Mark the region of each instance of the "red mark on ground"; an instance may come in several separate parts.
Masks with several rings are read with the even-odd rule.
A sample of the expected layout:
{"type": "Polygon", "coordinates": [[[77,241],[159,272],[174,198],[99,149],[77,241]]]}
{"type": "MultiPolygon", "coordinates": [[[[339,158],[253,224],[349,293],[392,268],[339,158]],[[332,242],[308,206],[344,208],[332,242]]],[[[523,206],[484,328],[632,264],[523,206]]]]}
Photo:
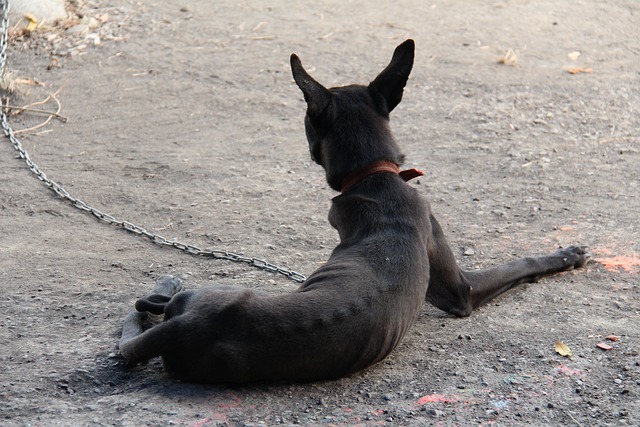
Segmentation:
{"type": "Polygon", "coordinates": [[[628,273],[640,272],[640,255],[635,253],[620,255],[615,255],[613,250],[601,247],[599,248],[594,248],[593,253],[597,256],[593,259],[603,266],[606,270],[615,272],[616,271],[622,270],[628,273]]]}
{"type": "MultiPolygon", "coordinates": [[[[189,426],[193,427],[202,427],[214,420],[207,418],[204,419],[199,421],[197,421],[189,426]]],[[[218,421],[222,421],[220,420],[215,420],[218,421]]]]}
{"type": "Polygon", "coordinates": [[[569,376],[583,376],[583,371],[579,370],[572,369],[562,364],[560,364],[556,369],[558,374],[563,374],[569,376]]]}
{"type": "Polygon", "coordinates": [[[423,405],[427,403],[457,403],[459,400],[454,396],[449,396],[441,394],[433,394],[427,395],[422,397],[418,399],[417,404],[419,405],[423,405]]]}
{"type": "Polygon", "coordinates": [[[616,256],[609,258],[597,258],[596,261],[603,265],[608,271],[615,271],[621,269],[629,273],[633,273],[639,270],[640,264],[640,258],[633,256],[616,256]]]}

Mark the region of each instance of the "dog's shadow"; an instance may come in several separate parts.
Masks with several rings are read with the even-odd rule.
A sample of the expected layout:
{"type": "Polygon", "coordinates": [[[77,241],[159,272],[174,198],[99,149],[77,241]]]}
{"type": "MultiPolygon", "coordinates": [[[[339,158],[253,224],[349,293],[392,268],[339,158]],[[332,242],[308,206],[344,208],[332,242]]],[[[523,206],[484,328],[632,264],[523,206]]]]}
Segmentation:
{"type": "Polygon", "coordinates": [[[291,387],[308,386],[316,387],[326,383],[337,383],[345,380],[305,382],[272,382],[241,384],[220,384],[214,385],[183,382],[168,376],[161,359],[157,358],[132,366],[127,364],[124,358],[115,350],[104,350],[97,354],[92,363],[74,369],[52,379],[59,392],[80,397],[93,398],[120,395],[129,395],[144,391],[145,395],[156,395],[178,400],[199,401],[214,398],[233,401],[240,395],[252,395],[267,392],[274,393],[289,391],[291,387]]]}

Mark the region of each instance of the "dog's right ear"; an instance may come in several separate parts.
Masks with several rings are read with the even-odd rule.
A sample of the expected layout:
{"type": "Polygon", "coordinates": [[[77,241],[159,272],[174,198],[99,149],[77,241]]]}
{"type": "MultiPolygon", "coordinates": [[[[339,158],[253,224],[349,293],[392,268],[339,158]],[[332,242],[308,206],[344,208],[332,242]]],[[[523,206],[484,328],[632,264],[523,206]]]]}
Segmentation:
{"type": "Polygon", "coordinates": [[[331,95],[328,90],[309,75],[303,67],[301,62],[297,55],[292,54],[290,60],[293,77],[296,83],[303,93],[308,109],[307,114],[313,118],[318,118],[331,101],[331,95]]]}
{"type": "Polygon", "coordinates": [[[392,59],[388,66],[370,83],[369,87],[375,90],[382,95],[386,102],[388,112],[390,112],[398,105],[402,98],[404,88],[408,80],[409,75],[413,67],[415,51],[415,43],[411,38],[396,47],[392,59]]]}

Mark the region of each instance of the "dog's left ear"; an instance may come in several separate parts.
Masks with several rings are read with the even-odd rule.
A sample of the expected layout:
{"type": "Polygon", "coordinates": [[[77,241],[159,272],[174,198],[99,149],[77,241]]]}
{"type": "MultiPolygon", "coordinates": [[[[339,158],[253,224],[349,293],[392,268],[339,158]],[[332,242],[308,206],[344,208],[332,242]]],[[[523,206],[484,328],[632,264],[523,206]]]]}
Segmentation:
{"type": "Polygon", "coordinates": [[[388,66],[370,83],[369,88],[373,89],[380,93],[386,101],[388,112],[390,112],[398,105],[402,98],[404,88],[406,84],[413,65],[414,59],[415,44],[412,39],[408,39],[397,47],[394,52],[392,59],[388,66]]]}
{"type": "Polygon", "coordinates": [[[303,67],[301,62],[297,55],[292,54],[290,59],[292,72],[294,79],[296,83],[303,93],[305,101],[307,102],[308,110],[308,114],[314,118],[318,118],[331,101],[331,95],[328,90],[309,75],[303,67]]]}

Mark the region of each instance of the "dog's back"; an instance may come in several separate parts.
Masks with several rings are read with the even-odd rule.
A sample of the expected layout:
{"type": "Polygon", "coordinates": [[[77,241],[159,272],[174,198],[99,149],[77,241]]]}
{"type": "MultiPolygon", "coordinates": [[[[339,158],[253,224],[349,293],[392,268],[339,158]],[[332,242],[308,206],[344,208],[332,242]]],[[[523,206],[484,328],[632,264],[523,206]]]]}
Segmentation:
{"type": "Polygon", "coordinates": [[[296,293],[272,296],[250,290],[223,286],[182,293],[183,297],[168,304],[165,311],[169,318],[162,324],[173,338],[172,349],[162,354],[168,372],[184,380],[200,382],[238,382],[268,380],[308,380],[337,378],[362,369],[383,359],[400,341],[414,321],[422,305],[428,281],[428,265],[424,230],[428,230],[428,221],[424,214],[425,210],[416,193],[396,175],[382,174],[371,177],[348,194],[336,197],[331,211],[332,220],[339,222],[342,239],[327,263],[310,276],[296,293]]]}

